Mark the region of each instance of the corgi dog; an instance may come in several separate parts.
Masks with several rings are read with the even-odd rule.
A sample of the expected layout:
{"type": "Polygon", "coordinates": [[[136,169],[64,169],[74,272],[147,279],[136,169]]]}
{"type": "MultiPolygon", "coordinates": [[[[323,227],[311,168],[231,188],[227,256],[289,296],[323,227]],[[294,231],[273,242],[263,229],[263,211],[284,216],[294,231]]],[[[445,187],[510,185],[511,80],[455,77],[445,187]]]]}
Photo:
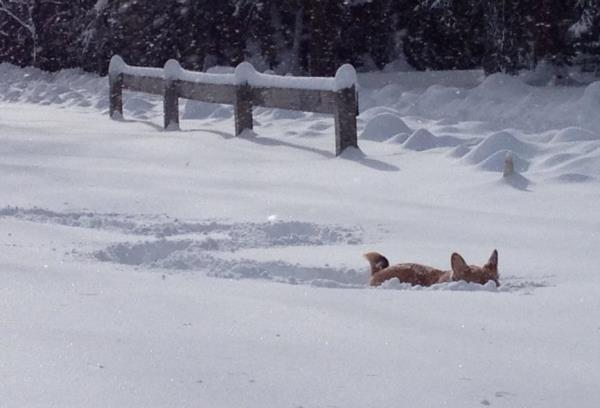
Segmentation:
{"type": "Polygon", "coordinates": [[[451,256],[451,270],[444,271],[428,266],[419,264],[409,263],[398,264],[390,266],[389,261],[382,255],[376,252],[370,252],[363,255],[370,264],[371,271],[370,286],[378,286],[389,279],[398,278],[401,282],[413,285],[430,286],[435,284],[453,281],[462,281],[484,284],[492,280],[499,287],[498,260],[498,251],[494,250],[487,263],[481,267],[467,264],[461,255],[454,253],[451,256]]]}

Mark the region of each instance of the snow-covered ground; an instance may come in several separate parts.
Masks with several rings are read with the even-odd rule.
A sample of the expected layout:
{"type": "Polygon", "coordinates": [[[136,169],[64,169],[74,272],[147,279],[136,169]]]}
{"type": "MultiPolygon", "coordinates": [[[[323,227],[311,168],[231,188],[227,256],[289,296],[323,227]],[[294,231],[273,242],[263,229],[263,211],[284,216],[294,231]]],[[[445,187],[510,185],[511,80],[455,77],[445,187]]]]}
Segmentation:
{"type": "Polygon", "coordinates": [[[578,87],[531,86],[519,79],[498,75],[484,79],[480,72],[362,74],[359,152],[349,151],[338,159],[333,156],[333,119],[327,116],[255,108],[256,136],[234,138],[231,107],[193,103],[182,106],[182,132],[161,132],[161,102],[150,96],[125,94],[125,122],[108,120],[107,80],[71,70],[52,75],[0,64],[0,407],[208,406],[213,407],[381,407],[414,406],[597,407],[600,400],[600,82],[578,87]],[[368,270],[361,253],[377,249],[394,262],[413,261],[448,269],[450,254],[458,250],[470,263],[483,264],[495,247],[499,251],[501,287],[454,283],[423,289],[391,282],[378,289],[367,288],[368,270]],[[518,174],[504,179],[501,171],[507,152],[512,152],[518,174]]]}

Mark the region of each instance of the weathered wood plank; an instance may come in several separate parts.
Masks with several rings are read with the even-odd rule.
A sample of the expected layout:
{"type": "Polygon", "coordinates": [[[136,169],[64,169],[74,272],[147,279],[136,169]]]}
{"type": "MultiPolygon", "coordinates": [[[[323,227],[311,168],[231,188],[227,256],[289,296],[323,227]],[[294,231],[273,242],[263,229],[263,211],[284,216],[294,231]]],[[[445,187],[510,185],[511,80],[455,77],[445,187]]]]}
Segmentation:
{"type": "Polygon", "coordinates": [[[334,115],[335,122],[336,156],[341,154],[346,148],[351,147],[358,148],[357,135],[357,121],[358,105],[355,88],[353,87],[336,91],[336,107],[334,115]]]}
{"type": "Polygon", "coordinates": [[[252,100],[255,105],[270,108],[275,108],[311,112],[331,114],[335,113],[335,92],[318,90],[308,90],[289,88],[272,88],[252,87],[252,100]]]}
{"type": "Polygon", "coordinates": [[[123,88],[132,91],[142,92],[159,95],[164,95],[164,79],[160,78],[152,77],[141,77],[135,76],[128,74],[122,74],[123,78],[123,88]]]}
{"type": "Polygon", "coordinates": [[[177,81],[180,97],[209,103],[216,103],[233,105],[235,103],[236,93],[236,85],[216,84],[210,84],[182,81],[177,81]]]}

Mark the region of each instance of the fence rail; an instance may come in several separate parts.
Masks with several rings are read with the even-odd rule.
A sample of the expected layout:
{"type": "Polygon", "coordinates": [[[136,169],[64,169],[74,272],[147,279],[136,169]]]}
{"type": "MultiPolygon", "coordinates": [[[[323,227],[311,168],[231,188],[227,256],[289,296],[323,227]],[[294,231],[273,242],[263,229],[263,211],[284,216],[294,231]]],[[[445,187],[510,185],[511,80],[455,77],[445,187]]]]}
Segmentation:
{"type": "Polygon", "coordinates": [[[253,130],[252,108],[256,106],[330,114],[334,115],[335,127],[335,152],[338,156],[346,147],[358,147],[356,119],[358,112],[358,104],[356,86],[356,74],[354,68],[347,64],[339,68],[335,77],[327,78],[293,77],[259,74],[251,64],[245,62],[237,66],[234,74],[211,74],[184,70],[176,60],[169,60],[163,68],[149,68],[129,66],[118,56],[112,56],[109,71],[110,97],[110,118],[115,119],[123,118],[123,90],[149,93],[163,96],[164,104],[164,128],[170,130],[179,130],[179,98],[188,99],[211,103],[229,104],[234,106],[235,122],[235,134],[239,135],[246,129],[253,130]]]}

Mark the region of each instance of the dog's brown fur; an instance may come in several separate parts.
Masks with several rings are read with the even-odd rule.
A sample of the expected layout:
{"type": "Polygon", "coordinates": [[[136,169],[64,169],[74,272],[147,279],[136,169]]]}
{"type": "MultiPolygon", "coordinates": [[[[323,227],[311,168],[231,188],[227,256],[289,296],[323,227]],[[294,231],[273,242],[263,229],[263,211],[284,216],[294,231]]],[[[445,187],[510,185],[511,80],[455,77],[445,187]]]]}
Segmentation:
{"type": "Polygon", "coordinates": [[[442,283],[452,281],[462,281],[484,284],[491,280],[499,286],[498,261],[498,254],[495,249],[487,263],[483,266],[467,265],[464,259],[458,253],[453,253],[451,257],[451,270],[444,271],[424,265],[411,263],[398,264],[390,266],[388,260],[382,255],[376,252],[371,252],[364,254],[371,267],[371,271],[370,286],[378,286],[389,279],[398,278],[401,282],[413,285],[430,286],[438,283],[442,283]]]}

